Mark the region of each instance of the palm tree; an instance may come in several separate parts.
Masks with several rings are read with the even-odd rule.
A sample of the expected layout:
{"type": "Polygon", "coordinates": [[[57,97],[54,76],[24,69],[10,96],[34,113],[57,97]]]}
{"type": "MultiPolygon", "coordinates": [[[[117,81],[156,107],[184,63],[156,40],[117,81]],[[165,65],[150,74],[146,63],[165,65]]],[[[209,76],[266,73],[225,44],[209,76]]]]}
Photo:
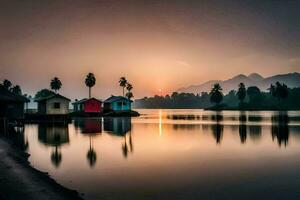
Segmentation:
{"type": "Polygon", "coordinates": [[[132,92],[128,92],[127,91],[126,96],[129,100],[134,97],[132,92]]]}
{"type": "Polygon", "coordinates": [[[10,89],[12,85],[11,81],[10,81],[6,79],[5,79],[2,84],[4,88],[5,87],[8,91],[10,89]]]}
{"type": "Polygon", "coordinates": [[[127,84],[127,81],[125,77],[121,77],[119,81],[119,85],[123,88],[123,98],[125,96],[125,92],[124,91],[127,84]]]}
{"type": "Polygon", "coordinates": [[[278,99],[279,104],[282,102],[280,101],[288,97],[288,93],[289,93],[287,85],[283,84],[285,83],[282,84],[278,82],[277,81],[275,87],[272,83],[269,89],[272,96],[278,99]]]}
{"type": "Polygon", "coordinates": [[[223,98],[222,88],[221,87],[219,83],[216,83],[211,90],[210,95],[210,100],[211,102],[217,104],[218,106],[221,102],[223,98]]]}
{"type": "Polygon", "coordinates": [[[91,98],[91,88],[95,85],[96,81],[96,79],[93,73],[88,73],[87,77],[86,75],[85,83],[88,88],[89,86],[89,98],[91,98]]]}
{"type": "Polygon", "coordinates": [[[50,85],[51,89],[55,91],[57,94],[57,91],[61,88],[62,84],[60,80],[58,79],[60,78],[55,77],[51,80],[50,85]]]}
{"type": "Polygon", "coordinates": [[[22,95],[22,93],[21,89],[19,85],[14,85],[16,86],[12,87],[11,91],[16,94],[21,95],[22,95]]]}
{"type": "Polygon", "coordinates": [[[126,97],[129,99],[133,98],[133,93],[130,91],[134,88],[133,87],[130,83],[127,83],[126,88],[128,92],[126,93],[126,97]]]}
{"type": "Polygon", "coordinates": [[[240,102],[240,103],[244,103],[243,102],[246,96],[246,88],[244,83],[240,83],[239,86],[238,90],[236,94],[237,95],[240,102]]]}

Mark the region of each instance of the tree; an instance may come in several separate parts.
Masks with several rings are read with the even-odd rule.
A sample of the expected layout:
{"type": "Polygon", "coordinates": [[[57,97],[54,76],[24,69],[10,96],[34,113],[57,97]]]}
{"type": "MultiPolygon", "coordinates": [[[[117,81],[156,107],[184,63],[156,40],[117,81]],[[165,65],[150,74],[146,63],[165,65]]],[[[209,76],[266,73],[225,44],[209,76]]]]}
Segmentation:
{"type": "Polygon", "coordinates": [[[123,96],[125,96],[125,91],[124,91],[127,84],[127,81],[125,77],[121,77],[119,81],[119,85],[122,87],[123,91],[123,96]]]}
{"type": "Polygon", "coordinates": [[[62,84],[60,80],[58,79],[60,78],[55,77],[51,80],[50,85],[51,89],[55,91],[56,94],[57,92],[60,88],[61,88],[62,84]]]}
{"type": "Polygon", "coordinates": [[[288,97],[289,93],[288,87],[283,83],[282,85],[280,82],[276,82],[275,87],[272,83],[269,89],[271,95],[276,98],[277,98],[280,105],[281,101],[282,100],[288,97]]]}
{"type": "Polygon", "coordinates": [[[48,89],[43,89],[39,91],[35,94],[35,99],[38,99],[50,96],[51,95],[56,94],[54,92],[48,89]]]}
{"type": "Polygon", "coordinates": [[[211,90],[210,95],[210,101],[213,103],[218,104],[216,105],[220,104],[223,98],[222,88],[221,87],[219,83],[216,83],[211,90]]]}
{"type": "Polygon", "coordinates": [[[2,84],[2,86],[8,90],[10,90],[11,89],[12,85],[11,81],[10,81],[6,79],[5,79],[2,84]]]}
{"type": "Polygon", "coordinates": [[[11,91],[16,94],[21,95],[22,95],[22,93],[21,89],[19,85],[16,85],[12,87],[11,91]]]}
{"type": "Polygon", "coordinates": [[[96,83],[96,79],[93,73],[88,73],[87,77],[86,75],[85,83],[86,85],[89,89],[89,98],[91,98],[91,89],[96,83]]]}
{"type": "Polygon", "coordinates": [[[129,100],[130,99],[134,97],[132,92],[130,91],[134,88],[133,87],[130,83],[127,83],[126,88],[128,92],[127,91],[126,96],[129,100]]]}
{"type": "Polygon", "coordinates": [[[238,90],[236,94],[237,95],[240,102],[241,103],[243,103],[246,96],[246,89],[244,83],[240,83],[239,86],[238,90]]]}
{"type": "Polygon", "coordinates": [[[128,91],[126,94],[126,96],[129,100],[130,99],[134,97],[132,92],[128,91]]]}
{"type": "Polygon", "coordinates": [[[260,89],[256,86],[251,86],[247,88],[247,94],[249,97],[250,102],[251,104],[255,104],[260,103],[262,99],[262,95],[260,89]]]}

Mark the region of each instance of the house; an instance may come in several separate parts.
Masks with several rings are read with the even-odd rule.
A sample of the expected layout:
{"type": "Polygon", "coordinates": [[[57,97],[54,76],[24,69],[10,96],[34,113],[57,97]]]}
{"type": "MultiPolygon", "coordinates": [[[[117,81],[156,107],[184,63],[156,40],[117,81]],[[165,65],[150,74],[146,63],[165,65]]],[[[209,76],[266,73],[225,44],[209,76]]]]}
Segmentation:
{"type": "Polygon", "coordinates": [[[38,103],[38,112],[39,114],[52,115],[61,115],[68,114],[69,112],[69,105],[70,99],[67,98],[59,94],[52,94],[54,95],[49,95],[49,96],[34,100],[38,103]]]}
{"type": "Polygon", "coordinates": [[[29,99],[26,98],[20,95],[11,92],[2,86],[0,84],[0,118],[16,119],[20,119],[24,118],[24,104],[29,102],[29,99]]]}
{"type": "Polygon", "coordinates": [[[84,98],[84,99],[77,101],[73,103],[74,108],[74,112],[78,112],[93,113],[98,113],[102,111],[102,102],[99,100],[95,98],[92,98],[88,99],[84,98]]]}
{"type": "Polygon", "coordinates": [[[105,100],[104,103],[104,110],[124,111],[130,111],[131,109],[131,105],[132,101],[130,99],[120,96],[113,96],[112,94],[112,96],[105,100]]]}

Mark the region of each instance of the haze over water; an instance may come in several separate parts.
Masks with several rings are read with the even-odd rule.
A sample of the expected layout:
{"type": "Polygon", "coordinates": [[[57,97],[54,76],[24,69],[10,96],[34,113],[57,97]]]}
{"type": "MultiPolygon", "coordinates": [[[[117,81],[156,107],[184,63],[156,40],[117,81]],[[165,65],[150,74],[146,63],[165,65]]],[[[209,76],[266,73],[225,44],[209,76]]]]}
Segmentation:
{"type": "Polygon", "coordinates": [[[232,112],[226,111],[218,113],[200,110],[139,110],[141,117],[135,118],[111,118],[75,119],[72,124],[59,126],[55,125],[31,124],[25,126],[24,143],[30,155],[29,160],[33,166],[43,171],[47,171],[53,178],[66,187],[78,190],[87,199],[197,199],[201,198],[208,199],[299,199],[298,186],[300,182],[299,162],[300,146],[300,124],[298,120],[299,112],[283,113],[289,115],[289,121],[278,122],[278,112],[232,112]]]}

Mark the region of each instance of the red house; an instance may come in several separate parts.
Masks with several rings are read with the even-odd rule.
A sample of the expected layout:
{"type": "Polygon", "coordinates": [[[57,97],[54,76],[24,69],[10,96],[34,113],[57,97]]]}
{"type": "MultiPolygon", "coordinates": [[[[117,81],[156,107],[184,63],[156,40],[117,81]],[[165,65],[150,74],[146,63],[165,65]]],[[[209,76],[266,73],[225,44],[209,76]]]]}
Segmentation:
{"type": "Polygon", "coordinates": [[[77,101],[76,100],[73,104],[74,108],[74,112],[78,112],[93,113],[97,113],[102,111],[102,102],[99,100],[95,98],[92,98],[88,99],[84,98],[84,99],[77,101]]]}

